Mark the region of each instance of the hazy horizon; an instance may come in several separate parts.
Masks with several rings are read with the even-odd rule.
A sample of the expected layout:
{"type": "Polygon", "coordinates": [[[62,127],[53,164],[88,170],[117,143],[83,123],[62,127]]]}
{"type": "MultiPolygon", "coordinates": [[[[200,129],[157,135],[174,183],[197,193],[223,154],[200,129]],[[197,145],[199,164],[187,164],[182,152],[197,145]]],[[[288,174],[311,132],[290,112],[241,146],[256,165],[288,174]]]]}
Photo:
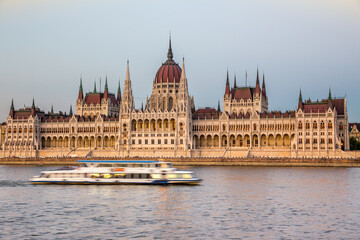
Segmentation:
{"type": "Polygon", "coordinates": [[[6,121],[13,98],[16,109],[31,105],[33,97],[37,106],[47,113],[53,104],[54,111],[68,112],[71,104],[74,111],[81,75],[85,92],[92,91],[96,80],[98,91],[101,77],[103,91],[106,75],[110,92],[116,92],[119,79],[123,90],[127,58],[130,62],[130,73],[136,108],[140,106],[151,93],[153,80],[158,69],[167,57],[169,31],[171,31],[174,60],[180,64],[184,56],[190,94],[194,96],[196,108],[215,107],[224,94],[227,70],[229,70],[231,87],[235,73],[238,85],[244,85],[246,70],[249,85],[255,85],[257,67],[261,75],[265,73],[266,89],[269,99],[269,110],[296,110],[300,88],[304,99],[318,100],[327,98],[330,87],[333,97],[347,97],[349,122],[360,122],[360,93],[360,1],[295,0],[291,1],[280,0],[228,1],[117,1],[113,0],[103,1],[87,0],[75,1],[15,0],[0,0],[0,80],[1,86],[0,103],[0,122],[6,121]]]}

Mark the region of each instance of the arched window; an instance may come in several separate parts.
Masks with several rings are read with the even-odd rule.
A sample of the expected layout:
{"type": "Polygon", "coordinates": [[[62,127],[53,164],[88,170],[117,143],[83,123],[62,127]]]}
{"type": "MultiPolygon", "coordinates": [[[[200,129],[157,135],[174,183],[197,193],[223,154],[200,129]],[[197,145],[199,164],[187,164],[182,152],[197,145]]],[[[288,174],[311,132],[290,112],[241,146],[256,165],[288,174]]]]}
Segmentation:
{"type": "Polygon", "coordinates": [[[298,124],[298,129],[302,129],[302,122],[300,120],[298,124]]]}
{"type": "Polygon", "coordinates": [[[330,119],[328,122],[328,129],[332,129],[332,123],[330,119]]]}

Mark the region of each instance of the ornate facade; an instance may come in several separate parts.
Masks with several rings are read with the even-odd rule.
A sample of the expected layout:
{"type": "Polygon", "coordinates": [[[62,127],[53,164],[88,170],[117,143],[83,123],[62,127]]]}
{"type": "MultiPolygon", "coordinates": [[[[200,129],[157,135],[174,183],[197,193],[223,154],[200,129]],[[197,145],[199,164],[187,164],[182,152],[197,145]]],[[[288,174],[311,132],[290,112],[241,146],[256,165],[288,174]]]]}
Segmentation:
{"type": "Polygon", "coordinates": [[[333,156],[336,152],[349,149],[348,117],[346,103],[346,98],[332,99],[330,90],[327,99],[314,102],[310,100],[303,101],[300,90],[297,110],[282,113],[278,111],[268,112],[268,98],[266,92],[264,74],[261,88],[258,71],[255,87],[244,86],[238,88],[235,77],[232,89],[227,73],[223,103],[223,110],[210,108],[195,109],[194,98],[189,94],[184,59],[181,67],[174,61],[170,39],[167,58],[155,75],[151,96],[139,110],[135,108],[128,61],[122,97],[119,84],[116,96],[108,91],[106,78],[104,92],[97,92],[95,88],[84,96],[81,78],[78,97],[76,103],[76,113],[45,113],[35,106],[34,100],[31,107],[16,110],[12,101],[9,115],[3,127],[2,151],[3,156],[114,156],[122,157],[131,156],[175,156],[179,157],[224,156],[240,157],[245,156],[274,156],[271,154],[280,152],[286,156],[307,156],[310,152],[312,156],[333,156]]]}

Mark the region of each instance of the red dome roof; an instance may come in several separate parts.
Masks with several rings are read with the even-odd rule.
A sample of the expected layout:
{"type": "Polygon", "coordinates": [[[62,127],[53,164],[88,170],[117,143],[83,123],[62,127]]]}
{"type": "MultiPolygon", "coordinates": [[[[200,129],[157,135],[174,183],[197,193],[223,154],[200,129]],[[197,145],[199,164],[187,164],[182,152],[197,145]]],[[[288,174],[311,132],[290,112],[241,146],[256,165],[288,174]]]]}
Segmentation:
{"type": "Polygon", "coordinates": [[[182,70],[181,69],[178,64],[173,61],[173,55],[171,45],[171,38],[169,38],[169,47],[167,57],[168,55],[168,60],[164,63],[162,65],[157,72],[156,76],[155,77],[155,82],[158,83],[179,83],[182,70]]]}
{"type": "Polygon", "coordinates": [[[155,82],[158,83],[179,83],[182,70],[179,66],[180,65],[176,64],[172,59],[170,60],[168,60],[163,64],[162,65],[157,72],[155,79],[155,82]]]}

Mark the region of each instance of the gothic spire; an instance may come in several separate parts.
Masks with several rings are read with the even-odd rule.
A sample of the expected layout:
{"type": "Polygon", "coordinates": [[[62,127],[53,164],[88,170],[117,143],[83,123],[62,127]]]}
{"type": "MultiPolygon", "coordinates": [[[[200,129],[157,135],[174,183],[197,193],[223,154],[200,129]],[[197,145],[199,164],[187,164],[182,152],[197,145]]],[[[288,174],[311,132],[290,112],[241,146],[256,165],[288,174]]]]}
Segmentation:
{"type": "Polygon", "coordinates": [[[167,57],[168,55],[168,60],[172,60],[173,58],[173,54],[171,44],[171,33],[169,36],[169,47],[167,57]]]}
{"type": "Polygon", "coordinates": [[[234,88],[237,88],[236,77],[236,73],[234,76],[234,88]]]}
{"type": "MultiPolygon", "coordinates": [[[[183,100],[182,101],[186,100],[187,103],[188,96],[188,88],[186,75],[184,59],[183,57],[182,70],[180,79],[179,92],[179,99],[183,100]]],[[[188,104],[186,103],[184,103],[184,107],[185,106],[188,104]]]]}
{"type": "Polygon", "coordinates": [[[13,100],[12,98],[10,110],[9,116],[10,115],[13,119],[14,115],[14,111],[15,113],[13,100]]]}
{"type": "Polygon", "coordinates": [[[12,98],[10,110],[14,110],[14,103],[12,98]]]}
{"type": "Polygon", "coordinates": [[[228,71],[227,69],[227,74],[226,85],[225,94],[230,94],[229,78],[229,76],[228,71]]]}
{"type": "Polygon", "coordinates": [[[262,94],[265,98],[266,97],[266,93],[265,82],[265,77],[263,72],[263,76],[262,89],[262,94]]]}
{"type": "Polygon", "coordinates": [[[53,115],[54,114],[53,105],[51,105],[51,110],[50,114],[53,115]]]}
{"type": "Polygon", "coordinates": [[[96,81],[94,81],[94,91],[92,92],[96,93],[97,92],[96,87],[96,81]]]}
{"type": "Polygon", "coordinates": [[[328,102],[328,107],[332,108],[332,102],[331,89],[329,88],[328,102]]]}
{"type": "Polygon", "coordinates": [[[33,98],[31,110],[31,115],[34,116],[35,116],[35,107],[34,98],[33,98]]]}
{"type": "Polygon", "coordinates": [[[108,88],[107,79],[107,75],[106,77],[105,83],[104,98],[107,99],[108,97],[108,88]]]}
{"type": "Polygon", "coordinates": [[[299,96],[298,109],[303,109],[303,102],[301,101],[303,101],[302,97],[301,88],[300,91],[299,96]]]}
{"type": "Polygon", "coordinates": [[[107,77],[106,75],[105,86],[105,91],[109,90],[108,89],[107,77]]]}
{"type": "Polygon", "coordinates": [[[220,101],[218,99],[218,104],[217,111],[220,112],[221,111],[220,106],[220,101]]]}
{"type": "Polygon", "coordinates": [[[134,108],[134,103],[132,91],[130,76],[129,67],[129,61],[127,61],[127,67],[125,81],[123,92],[123,95],[121,103],[121,110],[124,112],[129,112],[133,110],[134,108]]]}
{"type": "Polygon", "coordinates": [[[83,91],[82,80],[82,76],[80,79],[80,83],[79,90],[78,99],[81,100],[83,99],[83,91]]]}
{"type": "Polygon", "coordinates": [[[256,93],[260,94],[260,90],[259,77],[259,72],[257,68],[257,73],[256,84],[255,93],[256,93]]]}
{"type": "Polygon", "coordinates": [[[69,114],[71,117],[73,115],[72,106],[73,105],[70,105],[70,109],[69,114]]]}
{"type": "Polygon", "coordinates": [[[120,83],[120,79],[118,83],[117,97],[117,101],[120,102],[121,100],[121,92],[120,83]]]}

